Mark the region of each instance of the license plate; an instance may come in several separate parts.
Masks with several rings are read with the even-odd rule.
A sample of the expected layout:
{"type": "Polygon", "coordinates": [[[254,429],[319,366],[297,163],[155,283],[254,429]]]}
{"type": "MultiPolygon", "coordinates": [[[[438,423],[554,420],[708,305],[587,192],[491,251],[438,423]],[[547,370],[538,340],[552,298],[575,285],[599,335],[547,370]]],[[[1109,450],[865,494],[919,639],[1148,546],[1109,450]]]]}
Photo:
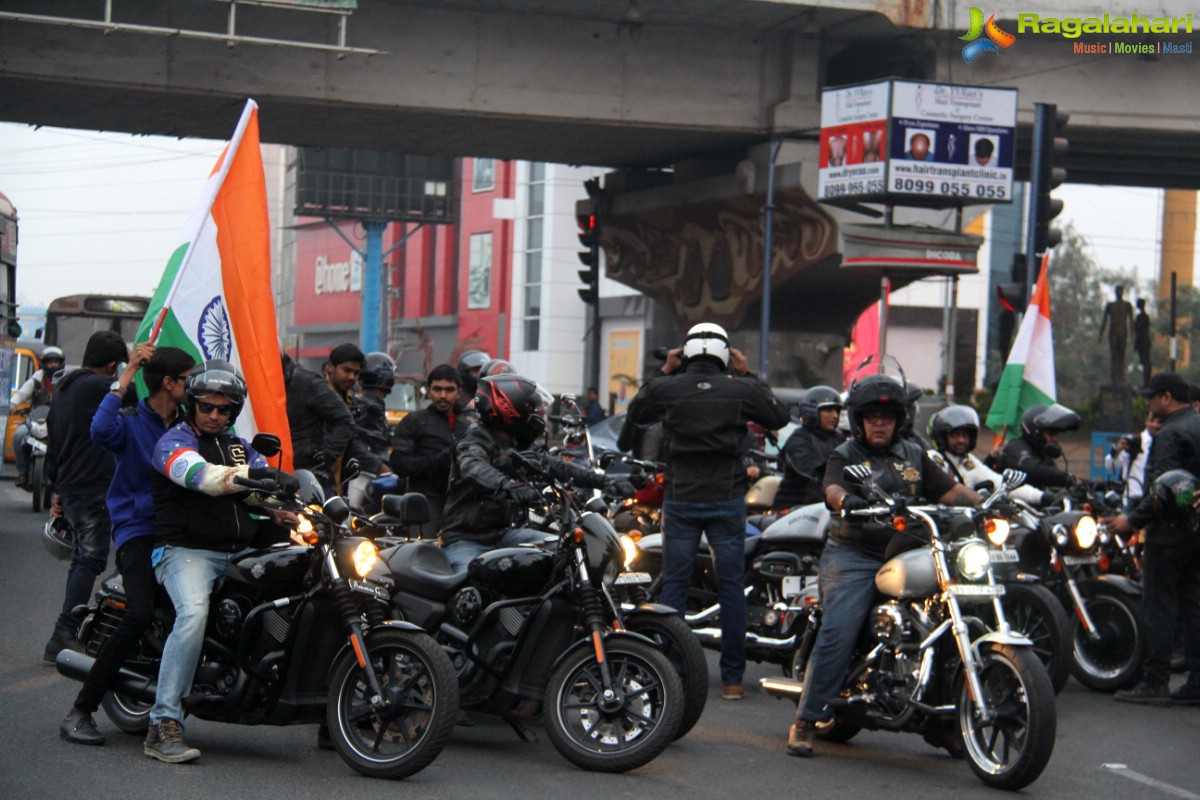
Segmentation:
{"type": "Polygon", "coordinates": [[[799,596],[801,594],[803,586],[803,580],[802,576],[795,575],[783,576],[782,583],[782,591],[783,597],[788,598],[799,596]]]}
{"type": "Polygon", "coordinates": [[[651,575],[646,572],[623,572],[618,575],[614,582],[615,585],[635,585],[648,584],[652,582],[651,575]]]}
{"type": "Polygon", "coordinates": [[[1003,596],[1005,593],[1005,586],[1001,584],[952,584],[949,588],[949,593],[955,596],[962,597],[988,597],[1003,596]]]}
{"type": "Polygon", "coordinates": [[[389,592],[383,587],[369,582],[349,579],[348,584],[352,590],[358,592],[372,596],[386,602],[390,599],[389,592]]]}
{"type": "Polygon", "coordinates": [[[1097,564],[1099,560],[1098,555],[1089,555],[1085,556],[1062,556],[1063,565],[1071,566],[1088,565],[1097,564]]]}
{"type": "Polygon", "coordinates": [[[989,558],[992,563],[1017,563],[1020,559],[1020,554],[1015,550],[1006,549],[1004,550],[997,550],[993,549],[989,551],[989,558]]]}

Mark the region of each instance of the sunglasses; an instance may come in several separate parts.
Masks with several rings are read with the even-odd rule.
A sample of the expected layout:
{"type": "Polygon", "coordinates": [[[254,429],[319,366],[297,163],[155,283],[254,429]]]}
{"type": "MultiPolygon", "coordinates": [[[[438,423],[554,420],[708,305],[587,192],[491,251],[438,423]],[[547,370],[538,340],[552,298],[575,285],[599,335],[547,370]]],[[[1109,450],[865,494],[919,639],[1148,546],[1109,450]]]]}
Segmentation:
{"type": "Polygon", "coordinates": [[[196,403],[198,412],[206,415],[216,413],[222,416],[229,417],[233,412],[233,406],[230,404],[214,404],[198,400],[196,403]]]}

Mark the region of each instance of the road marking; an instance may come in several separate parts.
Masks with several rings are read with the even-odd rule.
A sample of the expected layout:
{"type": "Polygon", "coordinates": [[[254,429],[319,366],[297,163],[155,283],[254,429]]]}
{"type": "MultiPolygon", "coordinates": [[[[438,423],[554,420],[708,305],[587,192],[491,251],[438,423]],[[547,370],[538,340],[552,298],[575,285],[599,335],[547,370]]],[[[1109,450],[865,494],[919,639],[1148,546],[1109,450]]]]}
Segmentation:
{"type": "Polygon", "coordinates": [[[1126,764],[1112,763],[1102,764],[1103,769],[1109,770],[1119,775],[1159,790],[1170,795],[1187,800],[1200,800],[1200,795],[1155,779],[1128,768],[1126,764]]]}

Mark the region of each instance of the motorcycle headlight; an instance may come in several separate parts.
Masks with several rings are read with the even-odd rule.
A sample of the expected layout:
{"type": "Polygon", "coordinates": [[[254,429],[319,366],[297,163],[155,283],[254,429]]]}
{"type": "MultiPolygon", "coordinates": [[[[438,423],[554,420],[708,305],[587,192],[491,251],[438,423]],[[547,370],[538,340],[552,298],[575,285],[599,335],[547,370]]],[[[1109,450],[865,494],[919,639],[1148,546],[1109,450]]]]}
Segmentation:
{"type": "Polygon", "coordinates": [[[625,568],[629,568],[637,558],[639,554],[639,549],[633,537],[624,533],[619,539],[624,555],[623,563],[625,568]]]}
{"type": "Polygon", "coordinates": [[[365,578],[372,570],[378,560],[378,549],[374,543],[368,540],[363,540],[357,545],[353,552],[353,561],[355,571],[360,578],[365,578]]]}
{"type": "Polygon", "coordinates": [[[1075,525],[1074,530],[1074,537],[1076,545],[1083,550],[1090,550],[1096,542],[1099,533],[1097,524],[1095,520],[1092,516],[1082,516],[1075,525]]]}
{"type": "Polygon", "coordinates": [[[975,581],[982,579],[986,575],[990,561],[987,546],[978,540],[965,543],[958,551],[956,560],[957,570],[960,576],[966,580],[975,581]]]}
{"type": "Polygon", "coordinates": [[[1010,526],[1008,520],[1001,518],[987,518],[984,523],[984,528],[989,542],[995,546],[1000,547],[1004,545],[1010,533],[1010,526]]]}

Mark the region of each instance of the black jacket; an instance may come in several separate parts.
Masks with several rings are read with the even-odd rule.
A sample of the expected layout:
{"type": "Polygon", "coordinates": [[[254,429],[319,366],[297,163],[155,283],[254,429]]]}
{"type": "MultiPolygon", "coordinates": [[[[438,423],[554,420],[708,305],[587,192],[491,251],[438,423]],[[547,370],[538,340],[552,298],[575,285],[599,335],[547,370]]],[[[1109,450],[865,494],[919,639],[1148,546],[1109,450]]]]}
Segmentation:
{"type": "Polygon", "coordinates": [[[783,477],[775,495],[774,508],[781,509],[821,502],[824,500],[823,483],[826,464],[833,450],[845,441],[845,436],[839,431],[825,431],[818,427],[806,425],[793,431],[785,443],[779,459],[783,477]]]}
{"type": "Polygon", "coordinates": [[[1170,545],[1184,543],[1187,537],[1196,535],[1189,530],[1187,526],[1166,520],[1157,519],[1150,488],[1159,476],[1173,469],[1184,469],[1200,476],[1200,414],[1189,405],[1175,411],[1165,418],[1159,431],[1154,437],[1145,468],[1145,495],[1129,515],[1129,519],[1135,528],[1148,527],[1146,538],[1147,545],[1170,545]]]}
{"type": "Polygon", "coordinates": [[[667,468],[665,475],[665,500],[699,502],[726,500],[743,496],[750,485],[742,458],[747,448],[747,422],[754,422],[771,431],[787,425],[789,414],[767,385],[754,376],[733,376],[714,358],[704,357],[691,360],[679,373],[653,378],[642,387],[630,405],[620,440],[632,441],[632,427],[663,421],[667,468]]]}
{"type": "Polygon", "coordinates": [[[388,462],[389,428],[384,399],[377,396],[369,390],[365,390],[351,409],[356,422],[355,454],[359,459],[361,470],[378,475],[382,465],[388,462]]]}
{"type": "Polygon", "coordinates": [[[115,470],[115,464],[112,454],[92,441],[90,434],[91,421],[114,379],[93,372],[89,369],[80,368],[71,371],[57,385],[47,418],[48,441],[48,467],[53,478],[56,493],[63,497],[92,494],[105,495],[115,470]]]}
{"type": "Polygon", "coordinates": [[[1069,473],[1057,467],[1057,460],[1038,453],[1024,437],[1020,437],[1007,443],[997,461],[996,471],[1001,472],[1005,469],[1016,469],[1025,472],[1028,477],[1028,483],[1040,489],[1069,487],[1072,481],[1069,473]]]}
{"type": "Polygon", "coordinates": [[[398,423],[392,438],[392,451],[389,461],[392,470],[398,477],[407,478],[409,491],[419,492],[427,497],[444,498],[447,492],[455,441],[466,433],[470,424],[466,416],[456,410],[452,425],[450,415],[439,413],[432,406],[409,414],[398,423]]]}
{"type": "Polygon", "coordinates": [[[322,375],[292,363],[287,358],[284,365],[287,411],[294,454],[293,459],[295,468],[311,469],[316,463],[315,459],[318,452],[324,453],[324,469],[331,474],[336,461],[344,455],[350,447],[355,431],[354,418],[348,406],[322,375]]]}

